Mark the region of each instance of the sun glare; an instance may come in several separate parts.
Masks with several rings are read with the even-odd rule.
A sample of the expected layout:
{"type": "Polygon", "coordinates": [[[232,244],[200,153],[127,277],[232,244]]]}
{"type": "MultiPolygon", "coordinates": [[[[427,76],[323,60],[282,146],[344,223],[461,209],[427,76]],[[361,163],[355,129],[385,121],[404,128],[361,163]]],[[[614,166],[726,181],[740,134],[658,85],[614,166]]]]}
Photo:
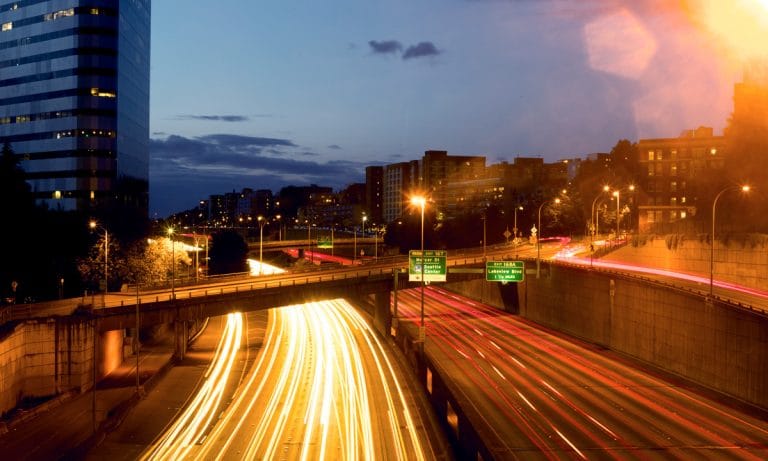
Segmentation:
{"type": "Polygon", "coordinates": [[[730,52],[737,58],[744,59],[759,57],[765,57],[768,53],[765,46],[768,41],[768,0],[736,0],[725,2],[718,0],[688,0],[689,11],[696,15],[700,15],[699,19],[708,30],[715,34],[721,43],[727,46],[730,52]]]}

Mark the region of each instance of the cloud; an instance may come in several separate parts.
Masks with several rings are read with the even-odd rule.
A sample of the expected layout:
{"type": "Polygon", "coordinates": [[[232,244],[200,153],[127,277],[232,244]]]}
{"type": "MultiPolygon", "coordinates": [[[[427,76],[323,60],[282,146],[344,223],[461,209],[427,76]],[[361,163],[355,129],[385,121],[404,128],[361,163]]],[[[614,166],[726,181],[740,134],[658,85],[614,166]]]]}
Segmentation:
{"type": "Polygon", "coordinates": [[[342,147],[338,146],[340,145],[333,144],[326,147],[330,148],[328,149],[338,150],[342,150],[342,147]]]}
{"type": "Polygon", "coordinates": [[[247,121],[250,119],[248,116],[240,115],[198,115],[185,114],[177,116],[177,119],[182,120],[193,120],[212,121],[235,122],[242,122],[247,121]]]}
{"type": "Polygon", "coordinates": [[[213,194],[219,194],[246,187],[276,191],[287,185],[319,184],[339,189],[350,183],[362,181],[365,164],[352,161],[322,161],[323,156],[296,145],[293,141],[285,139],[224,134],[211,134],[203,136],[190,138],[178,135],[171,135],[165,138],[150,140],[150,182],[151,208],[153,215],[164,216],[193,207],[196,202],[213,194]]]}
{"type": "Polygon", "coordinates": [[[428,42],[421,42],[416,45],[409,46],[406,50],[403,55],[403,60],[432,56],[436,56],[442,53],[432,42],[426,41],[428,42]]]}
{"type": "Polygon", "coordinates": [[[371,50],[374,54],[390,54],[397,53],[402,51],[402,44],[398,41],[394,40],[390,40],[380,41],[372,40],[368,42],[371,50]]]}

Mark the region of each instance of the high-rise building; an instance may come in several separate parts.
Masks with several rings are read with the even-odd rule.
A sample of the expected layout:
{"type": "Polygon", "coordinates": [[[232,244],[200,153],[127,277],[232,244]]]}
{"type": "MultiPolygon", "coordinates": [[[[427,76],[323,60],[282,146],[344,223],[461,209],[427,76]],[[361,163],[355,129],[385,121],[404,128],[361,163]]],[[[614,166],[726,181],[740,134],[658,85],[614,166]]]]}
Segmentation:
{"type": "Polygon", "coordinates": [[[9,143],[19,158],[37,202],[61,210],[93,210],[130,207],[146,215],[148,206],[150,21],[150,0],[87,1],[77,0],[0,0],[0,143],[9,143]]]}

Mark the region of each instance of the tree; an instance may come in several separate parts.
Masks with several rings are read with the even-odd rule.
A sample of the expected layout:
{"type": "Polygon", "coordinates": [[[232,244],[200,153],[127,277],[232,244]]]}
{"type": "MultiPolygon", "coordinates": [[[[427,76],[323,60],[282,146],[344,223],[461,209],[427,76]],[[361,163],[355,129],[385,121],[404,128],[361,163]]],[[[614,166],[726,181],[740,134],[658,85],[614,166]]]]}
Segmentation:
{"type": "Polygon", "coordinates": [[[209,255],[210,260],[209,271],[211,275],[217,274],[238,273],[247,271],[247,263],[248,247],[242,236],[233,230],[224,230],[213,235],[209,255]]]}

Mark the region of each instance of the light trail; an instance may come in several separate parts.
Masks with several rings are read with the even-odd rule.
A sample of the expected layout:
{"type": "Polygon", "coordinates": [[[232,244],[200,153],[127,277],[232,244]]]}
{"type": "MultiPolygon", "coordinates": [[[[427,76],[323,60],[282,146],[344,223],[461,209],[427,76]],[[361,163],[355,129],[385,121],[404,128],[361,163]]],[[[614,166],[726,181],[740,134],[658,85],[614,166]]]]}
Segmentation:
{"type": "Polygon", "coordinates": [[[230,402],[205,438],[184,436],[177,430],[168,431],[172,441],[164,441],[144,459],[203,459],[210,460],[233,459],[335,459],[344,460],[367,459],[422,460],[429,458],[422,443],[421,423],[411,413],[409,401],[385,346],[365,319],[346,301],[334,300],[270,309],[268,326],[259,355],[230,402]]]}
{"type": "MultiPolygon", "coordinates": [[[[549,334],[487,305],[477,304],[470,306],[457,301],[454,294],[432,286],[426,291],[425,310],[429,318],[426,349],[428,357],[441,358],[434,365],[446,379],[454,378],[471,404],[463,410],[477,414],[472,422],[497,436],[492,442],[512,454],[535,453],[542,458],[591,457],[621,459],[644,459],[659,456],[683,459],[696,457],[742,459],[765,459],[768,445],[768,426],[765,422],[706,398],[695,392],[628,365],[575,340],[549,334]],[[470,347],[478,353],[466,355],[463,351],[470,347]]],[[[400,291],[398,310],[403,325],[412,324],[411,331],[415,331],[420,309],[419,290],[400,291]]]]}
{"type": "Polygon", "coordinates": [[[206,373],[203,385],[192,401],[172,425],[167,429],[165,434],[141,459],[173,460],[183,458],[189,451],[191,445],[199,441],[203,436],[213,418],[220,409],[221,398],[232,368],[233,363],[239,349],[243,330],[243,316],[239,313],[227,314],[227,322],[216,350],[215,355],[206,373]]]}

